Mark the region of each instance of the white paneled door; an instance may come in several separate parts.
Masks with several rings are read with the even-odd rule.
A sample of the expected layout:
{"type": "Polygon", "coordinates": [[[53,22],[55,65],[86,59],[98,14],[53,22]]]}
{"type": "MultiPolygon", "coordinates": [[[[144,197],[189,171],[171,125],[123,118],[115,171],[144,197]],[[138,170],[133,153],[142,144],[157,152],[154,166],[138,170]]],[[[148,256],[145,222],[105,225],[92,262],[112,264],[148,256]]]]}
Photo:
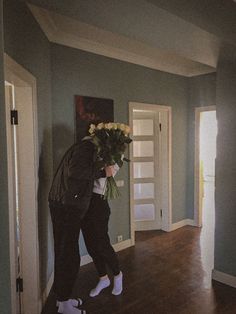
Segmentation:
{"type": "Polygon", "coordinates": [[[146,230],[153,230],[162,229],[163,211],[168,217],[169,211],[169,166],[169,123],[170,109],[169,107],[131,103],[130,108],[132,135],[133,140],[130,151],[131,163],[131,204],[134,229],[137,231],[146,230]]]}
{"type": "Polygon", "coordinates": [[[39,314],[41,305],[41,297],[39,291],[39,265],[38,242],[37,181],[38,183],[38,170],[36,126],[36,81],[33,76],[13,60],[5,54],[5,98],[6,118],[8,161],[8,184],[10,244],[11,274],[11,286],[12,314],[39,314]]]}

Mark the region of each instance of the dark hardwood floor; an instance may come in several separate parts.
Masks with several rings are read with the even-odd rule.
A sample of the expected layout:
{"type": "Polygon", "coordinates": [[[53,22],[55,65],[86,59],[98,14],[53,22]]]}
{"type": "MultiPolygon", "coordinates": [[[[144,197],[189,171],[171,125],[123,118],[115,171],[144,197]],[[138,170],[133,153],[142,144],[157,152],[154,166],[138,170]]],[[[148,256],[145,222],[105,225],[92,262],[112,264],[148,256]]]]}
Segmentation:
{"type": "MultiPolygon", "coordinates": [[[[108,288],[95,298],[88,297],[89,290],[96,284],[97,277],[92,263],[82,267],[79,276],[75,289],[75,296],[79,296],[83,298],[84,302],[83,308],[86,309],[88,314],[136,314],[140,313],[149,314],[167,314],[171,313],[192,314],[208,314],[213,313],[226,314],[232,314],[236,313],[236,289],[216,282],[211,283],[210,277],[211,265],[207,266],[207,260],[204,255],[207,251],[206,248],[202,251],[203,240],[200,228],[187,226],[170,233],[157,231],[137,232],[136,237],[136,246],[124,250],[119,253],[119,257],[124,277],[124,290],[122,295],[117,297],[111,295],[111,288],[108,288]]],[[[41,314],[52,314],[56,313],[55,302],[55,297],[51,293],[41,314]]]]}

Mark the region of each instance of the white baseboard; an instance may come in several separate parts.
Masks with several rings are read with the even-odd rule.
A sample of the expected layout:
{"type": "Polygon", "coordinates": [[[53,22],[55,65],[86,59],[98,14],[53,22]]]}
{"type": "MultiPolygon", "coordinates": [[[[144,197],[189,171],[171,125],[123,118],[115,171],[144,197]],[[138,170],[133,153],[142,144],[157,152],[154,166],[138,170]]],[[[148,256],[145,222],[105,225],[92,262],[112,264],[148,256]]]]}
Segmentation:
{"type": "Polygon", "coordinates": [[[236,288],[236,277],[232,275],[230,275],[226,273],[221,272],[217,270],[213,269],[212,272],[212,279],[214,280],[230,286],[236,288]]]}
{"type": "MultiPolygon", "coordinates": [[[[54,276],[54,272],[52,272],[52,273],[47,284],[47,286],[43,293],[42,298],[42,304],[45,304],[45,302],[48,296],[53,284],[54,276]]],[[[127,239],[127,240],[114,244],[113,247],[116,252],[120,251],[132,246],[132,242],[131,239],[127,239]]],[[[92,258],[88,255],[85,255],[81,257],[81,266],[85,265],[91,262],[92,262],[92,258]]]]}
{"type": "Polygon", "coordinates": [[[128,240],[125,240],[121,242],[119,242],[113,245],[114,250],[117,252],[123,250],[132,246],[133,246],[132,241],[131,239],[126,239],[128,240]]]}
{"type": "Polygon", "coordinates": [[[196,227],[197,226],[194,220],[192,219],[186,219],[187,223],[187,225],[194,226],[196,227]]]}
{"type": "Polygon", "coordinates": [[[189,219],[186,219],[182,220],[178,222],[172,224],[170,230],[171,231],[173,231],[187,225],[194,226],[196,226],[195,222],[193,221],[195,220],[189,219]]]}

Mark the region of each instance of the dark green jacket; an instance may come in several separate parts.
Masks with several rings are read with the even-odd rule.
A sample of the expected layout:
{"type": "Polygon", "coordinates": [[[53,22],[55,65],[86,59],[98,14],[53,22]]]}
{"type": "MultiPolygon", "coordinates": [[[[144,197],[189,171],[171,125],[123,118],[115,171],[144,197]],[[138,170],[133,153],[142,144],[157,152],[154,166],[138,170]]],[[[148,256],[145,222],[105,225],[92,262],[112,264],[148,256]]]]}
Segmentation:
{"type": "Polygon", "coordinates": [[[65,206],[72,206],[77,208],[81,213],[81,219],[87,211],[89,205],[93,189],[94,179],[104,176],[104,171],[99,171],[95,170],[95,164],[94,162],[96,158],[95,146],[89,141],[85,140],[71,146],[65,154],[54,176],[48,199],[50,204],[55,202],[65,206]]]}

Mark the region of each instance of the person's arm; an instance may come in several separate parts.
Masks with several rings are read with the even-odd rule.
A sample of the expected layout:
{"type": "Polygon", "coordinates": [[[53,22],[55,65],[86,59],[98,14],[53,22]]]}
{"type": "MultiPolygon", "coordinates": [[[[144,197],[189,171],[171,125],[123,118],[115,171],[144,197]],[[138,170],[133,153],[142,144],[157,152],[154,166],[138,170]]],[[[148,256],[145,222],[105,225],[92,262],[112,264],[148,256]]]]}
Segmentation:
{"type": "Polygon", "coordinates": [[[74,180],[78,181],[83,180],[87,180],[91,179],[92,176],[93,178],[93,161],[94,147],[92,143],[88,141],[82,141],[81,144],[77,145],[72,153],[71,158],[69,162],[68,172],[68,176],[69,180],[74,180]]]}
{"type": "Polygon", "coordinates": [[[107,177],[105,169],[106,168],[99,170],[98,169],[95,173],[94,179],[104,178],[107,177]]]}
{"type": "Polygon", "coordinates": [[[113,165],[105,167],[105,169],[106,177],[110,177],[112,176],[114,177],[118,171],[119,170],[119,166],[116,164],[114,165],[113,165]]]}
{"type": "Polygon", "coordinates": [[[68,195],[73,194],[77,195],[77,194],[81,196],[86,194],[86,190],[88,189],[90,182],[94,180],[94,147],[92,143],[88,141],[82,141],[78,146],[77,144],[72,152],[68,167],[68,178],[67,185],[68,195]]]}
{"type": "Polygon", "coordinates": [[[119,167],[116,163],[115,165],[107,166],[103,169],[97,171],[95,175],[95,179],[103,178],[108,177],[115,176],[119,169],[119,167]]]}

